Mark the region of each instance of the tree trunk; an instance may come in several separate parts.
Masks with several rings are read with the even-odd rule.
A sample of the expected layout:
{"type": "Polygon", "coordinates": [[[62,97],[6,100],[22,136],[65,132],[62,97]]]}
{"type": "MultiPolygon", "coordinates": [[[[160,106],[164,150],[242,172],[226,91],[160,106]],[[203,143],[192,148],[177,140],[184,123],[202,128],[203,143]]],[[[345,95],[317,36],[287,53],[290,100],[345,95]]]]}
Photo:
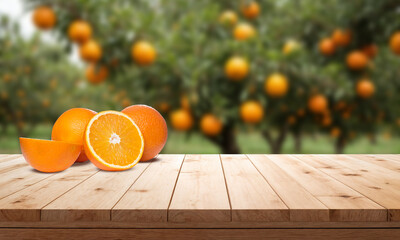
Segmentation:
{"type": "Polygon", "coordinates": [[[264,130],[262,133],[263,136],[267,141],[270,147],[272,155],[273,154],[280,154],[282,151],[282,149],[284,141],[286,138],[288,127],[287,125],[284,125],[279,128],[278,136],[274,139],[271,134],[268,130],[264,130]]]}
{"type": "Polygon", "coordinates": [[[226,126],[222,131],[220,136],[219,136],[215,138],[209,137],[210,140],[219,146],[221,154],[239,154],[240,150],[237,144],[235,132],[233,127],[231,126],[226,126]]]}
{"type": "Polygon", "coordinates": [[[345,146],[345,138],[340,136],[339,136],[336,141],[335,146],[335,153],[338,154],[343,154],[345,146]]]}
{"type": "Polygon", "coordinates": [[[294,148],[296,153],[298,154],[302,152],[302,142],[301,133],[299,130],[298,132],[294,132],[293,134],[294,140],[294,148]]]}

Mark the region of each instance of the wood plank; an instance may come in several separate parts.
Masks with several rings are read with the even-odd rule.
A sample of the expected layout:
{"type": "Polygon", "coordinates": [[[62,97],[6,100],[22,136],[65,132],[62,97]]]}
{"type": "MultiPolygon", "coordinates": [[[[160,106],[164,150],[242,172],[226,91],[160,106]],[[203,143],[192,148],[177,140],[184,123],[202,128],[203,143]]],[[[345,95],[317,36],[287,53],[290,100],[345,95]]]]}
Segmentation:
{"type": "MultiPolygon", "coordinates": [[[[267,155],[267,157],[282,169],[292,176],[306,189],[326,206],[329,208],[330,214],[330,221],[387,221],[387,213],[386,209],[367,198],[351,188],[311,166],[290,155],[267,155]]],[[[306,159],[307,157],[302,157],[302,159],[306,159]]]]}
{"type": "Polygon", "coordinates": [[[44,180],[0,200],[0,221],[40,221],[40,210],[49,203],[62,194],[74,187],[81,182],[97,172],[99,171],[95,166],[90,163],[76,165],[62,172],[55,174],[44,180]]]}
{"type": "Polygon", "coordinates": [[[350,157],[365,161],[369,163],[383,167],[396,172],[400,173],[400,162],[399,162],[395,160],[391,160],[388,156],[382,157],[374,155],[357,154],[353,154],[351,155],[347,155],[350,157]]]}
{"type": "Polygon", "coordinates": [[[22,156],[21,156],[14,159],[8,160],[10,161],[0,162],[0,174],[2,174],[6,172],[20,168],[26,166],[28,166],[28,164],[22,156]]]}
{"type": "Polygon", "coordinates": [[[190,228],[212,228],[210,229],[226,228],[230,229],[237,228],[241,229],[252,228],[293,228],[361,228],[400,228],[400,222],[392,222],[388,221],[382,222],[182,222],[178,223],[166,222],[126,222],[108,221],[82,222],[80,221],[70,222],[3,222],[0,221],[0,232],[2,228],[65,228],[69,229],[74,228],[125,228],[138,229],[159,228],[176,229],[183,228],[181,229],[190,228]]]}
{"type": "Polygon", "coordinates": [[[23,155],[20,154],[7,154],[1,157],[3,158],[0,159],[0,163],[6,162],[20,157],[23,155]]]}
{"type": "Polygon", "coordinates": [[[175,189],[168,212],[168,221],[173,222],[210,222],[231,221],[230,205],[219,155],[186,155],[181,169],[175,189]]]}
{"type": "Polygon", "coordinates": [[[245,155],[221,155],[221,160],[231,205],[232,213],[232,221],[248,222],[251,221],[289,221],[289,209],[282,201],[263,177],[245,155]]]}
{"type": "Polygon", "coordinates": [[[374,154],[373,156],[380,158],[388,159],[391,160],[396,161],[400,161],[400,154],[374,154]]]}
{"type": "Polygon", "coordinates": [[[2,160],[6,158],[10,155],[10,154],[0,154],[0,162],[4,161],[2,160]]]}
{"type": "Polygon", "coordinates": [[[160,155],[146,170],[114,207],[112,211],[112,221],[143,222],[167,222],[167,212],[178,175],[184,159],[184,155],[160,155]]]}
{"type": "Polygon", "coordinates": [[[53,173],[42,173],[35,170],[29,166],[25,166],[0,174],[0,199],[12,194],[32,185],[49,177],[53,176],[53,173]]]}
{"type": "Polygon", "coordinates": [[[279,167],[264,155],[247,155],[251,161],[260,172],[283,201],[290,209],[290,221],[312,221],[314,222],[329,221],[329,209],[321,202],[298,183],[294,178],[279,167]]]}
{"type": "Polygon", "coordinates": [[[151,163],[147,162],[138,163],[134,168],[129,170],[118,172],[99,171],[91,177],[74,188],[61,196],[42,209],[41,214],[41,221],[59,221],[63,222],[70,221],[110,221],[111,211],[112,208],[131,186],[147,167],[151,163]]]}
{"type": "Polygon", "coordinates": [[[388,216],[390,221],[400,221],[400,196],[397,191],[392,191],[394,188],[385,187],[385,183],[382,184],[380,180],[373,177],[371,173],[363,171],[366,166],[357,166],[353,169],[349,166],[346,167],[346,161],[351,162],[350,158],[339,160],[340,156],[334,155],[309,155],[298,157],[300,160],[314,167],[347,185],[359,192],[380,205],[388,209],[388,216]],[[355,170],[355,169],[360,168],[359,170],[355,170]]]}
{"type": "Polygon", "coordinates": [[[191,239],[192,240],[219,239],[233,240],[250,239],[308,239],[312,240],[341,239],[357,239],[370,240],[383,239],[396,239],[400,234],[400,229],[19,229],[8,228],[0,230],[0,238],[3,240],[28,239],[33,240],[50,240],[57,239],[61,240],[80,239],[92,240],[105,239],[133,239],[137,240],[152,239],[156,240],[160,239],[183,240],[191,239]]]}

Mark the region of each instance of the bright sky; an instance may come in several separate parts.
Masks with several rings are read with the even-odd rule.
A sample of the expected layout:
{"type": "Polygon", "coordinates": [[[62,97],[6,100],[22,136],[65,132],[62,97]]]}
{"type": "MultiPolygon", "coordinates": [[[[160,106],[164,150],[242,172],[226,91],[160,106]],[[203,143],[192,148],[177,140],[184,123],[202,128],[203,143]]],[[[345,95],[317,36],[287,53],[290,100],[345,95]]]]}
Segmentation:
{"type": "MultiPolygon", "coordinates": [[[[13,21],[17,21],[20,25],[22,35],[27,38],[31,37],[35,33],[36,29],[31,20],[32,15],[31,11],[24,10],[23,2],[20,0],[0,0],[0,14],[8,15],[13,21]]],[[[80,65],[83,63],[80,59],[76,46],[74,46],[73,51],[70,56],[71,61],[80,65]]],[[[54,42],[55,40],[51,33],[52,32],[45,32],[41,34],[43,41],[54,42]]]]}

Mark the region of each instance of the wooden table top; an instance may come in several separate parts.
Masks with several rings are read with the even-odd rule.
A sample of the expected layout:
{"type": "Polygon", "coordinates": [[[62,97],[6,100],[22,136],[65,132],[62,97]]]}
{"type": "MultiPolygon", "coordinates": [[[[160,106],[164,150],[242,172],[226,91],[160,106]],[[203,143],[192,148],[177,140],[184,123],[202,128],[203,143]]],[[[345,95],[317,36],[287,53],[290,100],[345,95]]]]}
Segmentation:
{"type": "Polygon", "coordinates": [[[102,172],[89,162],[75,165],[65,171],[58,173],[41,173],[34,170],[26,163],[21,155],[4,155],[0,156],[0,226],[13,226],[20,222],[48,224],[79,222],[118,223],[159,224],[179,224],[199,226],[206,223],[229,226],[229,222],[250,226],[255,223],[295,224],[309,222],[313,224],[331,222],[347,224],[354,222],[368,222],[377,223],[400,222],[400,155],[207,155],[160,155],[154,161],[139,163],[131,170],[119,172],[102,172]]]}

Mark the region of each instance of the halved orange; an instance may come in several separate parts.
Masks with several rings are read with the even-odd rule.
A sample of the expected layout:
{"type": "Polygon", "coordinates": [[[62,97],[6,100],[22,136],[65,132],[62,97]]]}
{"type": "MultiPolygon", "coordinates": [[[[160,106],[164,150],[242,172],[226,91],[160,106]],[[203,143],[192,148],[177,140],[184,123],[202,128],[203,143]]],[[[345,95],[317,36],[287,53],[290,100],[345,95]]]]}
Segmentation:
{"type": "Polygon", "coordinates": [[[114,171],[126,170],[131,168],[139,162],[143,154],[144,148],[144,139],[138,127],[130,117],[123,113],[115,111],[103,111],[94,116],[89,122],[85,131],[84,150],[89,159],[94,165],[103,170],[114,171]]]}
{"type": "Polygon", "coordinates": [[[34,168],[39,171],[44,172],[57,172],[62,171],[66,169],[72,165],[78,157],[82,150],[82,146],[78,144],[71,143],[60,141],[46,140],[26,138],[20,137],[20,145],[21,151],[26,161],[34,168]]]}

